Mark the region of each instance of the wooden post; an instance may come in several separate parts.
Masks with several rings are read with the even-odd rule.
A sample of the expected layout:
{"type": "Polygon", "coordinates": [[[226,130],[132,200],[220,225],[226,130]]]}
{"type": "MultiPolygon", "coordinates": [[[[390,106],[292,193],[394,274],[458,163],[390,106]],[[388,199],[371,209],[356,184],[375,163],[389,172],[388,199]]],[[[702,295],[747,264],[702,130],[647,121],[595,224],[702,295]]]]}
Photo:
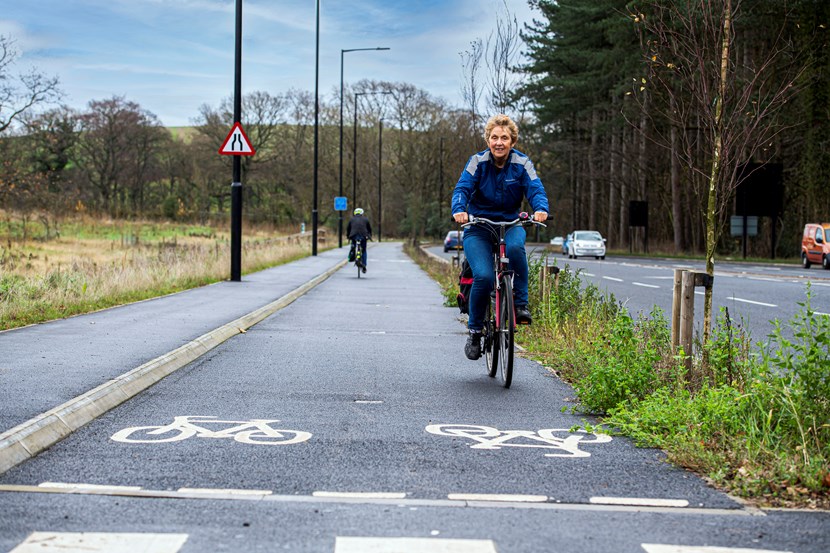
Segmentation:
{"type": "Polygon", "coordinates": [[[547,283],[548,269],[546,265],[540,266],[539,281],[539,297],[540,303],[545,303],[547,296],[547,283]]]}
{"type": "Polygon", "coordinates": [[[676,354],[680,341],[680,317],[681,295],[681,282],[683,270],[681,269],[675,269],[674,272],[673,297],[671,320],[671,342],[673,350],[676,354]]]}
{"type": "Polygon", "coordinates": [[[683,271],[682,275],[680,317],[680,344],[683,348],[685,356],[685,363],[687,371],[691,371],[692,359],[692,345],[694,322],[694,305],[695,273],[692,271],[683,271]]]}

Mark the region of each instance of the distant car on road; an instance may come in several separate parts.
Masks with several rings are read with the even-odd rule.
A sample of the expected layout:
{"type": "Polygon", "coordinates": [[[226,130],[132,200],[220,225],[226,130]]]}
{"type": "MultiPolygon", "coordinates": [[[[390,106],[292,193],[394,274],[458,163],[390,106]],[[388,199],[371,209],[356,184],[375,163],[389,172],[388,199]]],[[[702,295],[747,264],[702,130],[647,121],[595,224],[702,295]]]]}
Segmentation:
{"type": "Polygon", "coordinates": [[[820,224],[806,224],[803,231],[801,254],[801,259],[802,265],[805,269],[809,269],[812,263],[816,263],[821,264],[824,269],[830,269],[830,227],[830,223],[822,223],[820,224]]]}
{"type": "Polygon", "coordinates": [[[443,250],[445,253],[452,249],[453,250],[458,250],[463,249],[463,238],[464,232],[459,230],[453,230],[449,231],[444,240],[443,250]]]}
{"type": "Polygon", "coordinates": [[[568,257],[574,259],[584,256],[593,256],[597,259],[604,259],[606,254],[606,241],[598,231],[592,230],[579,230],[572,233],[572,238],[568,243],[568,257]]]}

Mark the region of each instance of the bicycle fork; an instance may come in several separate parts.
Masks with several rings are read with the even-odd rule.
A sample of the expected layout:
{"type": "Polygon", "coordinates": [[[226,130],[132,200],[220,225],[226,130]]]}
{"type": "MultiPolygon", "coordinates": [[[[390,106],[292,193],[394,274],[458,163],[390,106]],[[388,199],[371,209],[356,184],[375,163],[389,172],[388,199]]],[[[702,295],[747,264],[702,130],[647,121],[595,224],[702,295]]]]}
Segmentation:
{"type": "MultiPolygon", "coordinates": [[[[500,311],[501,307],[501,297],[502,291],[500,274],[512,279],[513,275],[512,270],[508,269],[509,259],[506,255],[506,246],[503,241],[499,243],[499,262],[497,267],[494,291],[495,306],[494,308],[495,320],[498,321],[502,320],[500,311]]],[[[513,319],[515,322],[515,304],[514,307],[513,319]]]]}

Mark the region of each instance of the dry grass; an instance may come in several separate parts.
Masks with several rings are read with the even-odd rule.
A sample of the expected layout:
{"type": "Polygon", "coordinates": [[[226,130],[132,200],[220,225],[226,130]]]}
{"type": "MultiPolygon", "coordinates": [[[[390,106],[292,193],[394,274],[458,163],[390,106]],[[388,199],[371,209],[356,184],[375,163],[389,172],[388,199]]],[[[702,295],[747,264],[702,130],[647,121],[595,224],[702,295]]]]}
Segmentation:
{"type": "MultiPolygon", "coordinates": [[[[0,246],[0,329],[8,329],[148,298],[227,279],[230,271],[230,248],[227,230],[182,225],[151,223],[129,223],[85,219],[64,224],[61,238],[44,241],[15,241],[9,226],[0,246]]],[[[248,273],[309,255],[311,248],[310,232],[302,236],[277,233],[271,229],[246,228],[243,233],[242,272],[248,273]]]]}

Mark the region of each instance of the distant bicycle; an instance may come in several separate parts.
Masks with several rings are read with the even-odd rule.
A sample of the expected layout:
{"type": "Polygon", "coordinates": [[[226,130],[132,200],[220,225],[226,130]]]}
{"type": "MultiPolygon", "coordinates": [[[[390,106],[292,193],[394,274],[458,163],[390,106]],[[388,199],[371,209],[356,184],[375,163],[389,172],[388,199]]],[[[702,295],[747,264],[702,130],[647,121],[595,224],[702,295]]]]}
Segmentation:
{"type": "MultiPolygon", "coordinates": [[[[355,237],[352,241],[352,248],[355,252],[354,261],[355,267],[357,268],[357,272],[358,280],[361,276],[361,273],[366,273],[366,267],[364,263],[365,253],[363,245],[362,247],[363,241],[359,237],[355,237]]],[[[367,238],[368,241],[371,241],[371,238],[367,238]]]]}
{"type": "Polygon", "coordinates": [[[155,443],[181,441],[192,437],[207,438],[231,438],[239,443],[273,445],[284,445],[300,443],[312,438],[312,433],[292,430],[276,429],[269,425],[280,420],[255,419],[250,421],[236,421],[218,420],[211,416],[177,416],[171,424],[160,426],[142,426],[123,429],[112,436],[111,440],[128,443],[155,443]],[[208,425],[220,426],[216,429],[207,428],[208,425]]]}
{"type": "Polygon", "coordinates": [[[543,223],[534,221],[527,213],[522,212],[517,219],[507,222],[496,222],[485,218],[470,216],[469,222],[462,225],[463,229],[476,225],[481,225],[492,233],[494,240],[495,287],[486,311],[483,332],[483,347],[485,354],[488,376],[495,377],[498,371],[504,388],[509,388],[512,382],[514,351],[515,314],[513,291],[513,270],[509,268],[509,260],[506,254],[505,233],[512,227],[535,225],[545,227],[543,223]]]}

